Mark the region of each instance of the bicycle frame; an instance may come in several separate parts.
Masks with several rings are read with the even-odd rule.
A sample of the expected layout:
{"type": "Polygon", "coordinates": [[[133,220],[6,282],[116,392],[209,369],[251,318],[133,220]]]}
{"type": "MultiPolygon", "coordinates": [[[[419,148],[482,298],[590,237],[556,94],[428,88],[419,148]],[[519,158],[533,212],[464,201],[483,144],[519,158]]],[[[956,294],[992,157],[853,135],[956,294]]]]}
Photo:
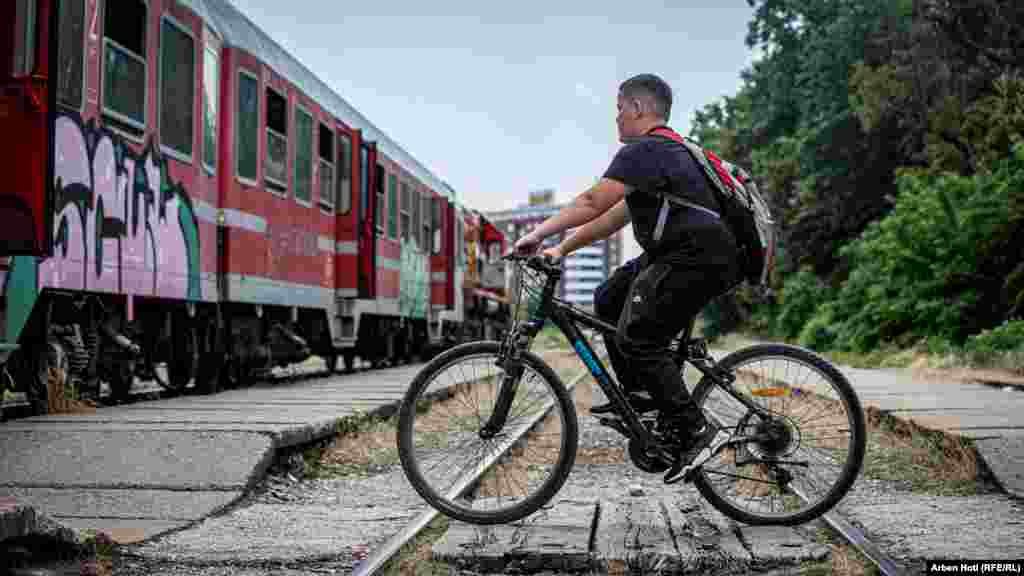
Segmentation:
{"type": "MultiPolygon", "coordinates": [[[[631,406],[621,388],[595,353],[593,348],[580,329],[580,325],[596,330],[606,337],[616,334],[616,327],[554,296],[554,289],[561,277],[561,271],[556,268],[542,269],[547,276],[540,304],[530,319],[515,329],[505,341],[511,345],[505,358],[506,375],[500,388],[494,411],[481,431],[481,435],[492,436],[503,427],[522,372],[522,364],[518,360],[518,352],[528,348],[533,338],[548,320],[552,321],[569,341],[577,355],[587,367],[611,403],[617,407],[616,412],[622,416],[630,436],[646,447],[652,435],[642,423],[639,415],[631,406]]],[[[667,350],[680,365],[691,364],[716,385],[756,414],[764,414],[765,410],[736,391],[731,384],[735,377],[719,370],[715,361],[707,352],[706,343],[701,339],[691,338],[695,322],[693,318],[680,340],[674,341],[667,350]]],[[[735,440],[747,441],[753,438],[743,437],[735,440]]]]}

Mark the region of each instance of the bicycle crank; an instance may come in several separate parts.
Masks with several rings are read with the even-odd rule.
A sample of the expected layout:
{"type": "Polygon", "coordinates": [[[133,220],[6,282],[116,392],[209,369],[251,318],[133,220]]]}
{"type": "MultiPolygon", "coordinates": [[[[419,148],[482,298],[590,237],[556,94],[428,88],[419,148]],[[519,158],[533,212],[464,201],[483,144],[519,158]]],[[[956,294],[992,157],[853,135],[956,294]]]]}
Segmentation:
{"type": "Polygon", "coordinates": [[[644,444],[632,437],[628,443],[628,453],[631,460],[636,467],[642,471],[649,473],[660,473],[665,471],[672,465],[672,456],[659,446],[652,447],[644,444]]]}

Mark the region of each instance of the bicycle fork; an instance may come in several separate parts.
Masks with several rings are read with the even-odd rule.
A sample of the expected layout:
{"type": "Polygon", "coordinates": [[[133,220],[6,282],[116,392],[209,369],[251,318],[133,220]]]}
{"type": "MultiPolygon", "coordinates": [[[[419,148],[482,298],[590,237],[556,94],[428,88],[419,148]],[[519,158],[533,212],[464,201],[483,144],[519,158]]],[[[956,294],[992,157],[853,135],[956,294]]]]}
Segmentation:
{"type": "Polygon", "coordinates": [[[523,361],[517,358],[509,357],[504,362],[505,373],[500,384],[493,412],[479,432],[481,438],[492,438],[500,432],[507,422],[507,418],[517,391],[518,385],[524,371],[523,361]]]}

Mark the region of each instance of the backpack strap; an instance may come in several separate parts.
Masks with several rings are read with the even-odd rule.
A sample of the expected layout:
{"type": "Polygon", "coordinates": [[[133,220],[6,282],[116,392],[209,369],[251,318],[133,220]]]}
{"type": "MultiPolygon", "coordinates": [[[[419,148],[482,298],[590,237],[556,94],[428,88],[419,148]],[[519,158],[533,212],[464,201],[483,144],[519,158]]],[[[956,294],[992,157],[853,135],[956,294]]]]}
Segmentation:
{"type": "Polygon", "coordinates": [[[685,144],[684,138],[676,132],[667,126],[663,125],[654,128],[646,133],[648,135],[661,136],[675,141],[681,144],[685,144]]]}
{"type": "Polygon", "coordinates": [[[647,134],[672,140],[686,147],[712,180],[714,185],[735,196],[737,192],[732,178],[724,167],[720,158],[712,151],[701,146],[697,143],[679,134],[667,126],[660,126],[650,130],[647,134]]]}
{"type": "Polygon", "coordinates": [[[721,218],[719,213],[706,207],[682,199],[671,195],[662,195],[668,202],[687,207],[701,211],[710,215],[716,218],[721,218]]]}
{"type": "MultiPolygon", "coordinates": [[[[707,166],[706,162],[701,162],[702,157],[698,155],[701,149],[694,143],[689,141],[670,128],[664,125],[656,127],[645,134],[645,136],[651,136],[667,138],[685,146],[695,157],[695,160],[707,170],[711,166],[707,166]]],[[[663,176],[663,183],[656,192],[664,199],[670,203],[698,210],[717,218],[721,219],[721,215],[717,212],[711,209],[689,201],[672,194],[663,193],[660,189],[668,186],[669,184],[663,176]]],[[[664,204],[659,217],[659,225],[665,214],[665,207],[664,204]]]]}

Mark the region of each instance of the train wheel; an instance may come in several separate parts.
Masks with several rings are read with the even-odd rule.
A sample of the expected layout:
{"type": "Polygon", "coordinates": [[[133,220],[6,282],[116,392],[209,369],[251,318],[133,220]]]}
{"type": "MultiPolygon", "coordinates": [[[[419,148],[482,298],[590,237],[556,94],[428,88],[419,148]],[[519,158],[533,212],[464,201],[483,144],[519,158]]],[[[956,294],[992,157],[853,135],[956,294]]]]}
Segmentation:
{"type": "Polygon", "coordinates": [[[197,335],[194,327],[190,326],[175,333],[174,360],[170,376],[172,387],[180,391],[184,391],[189,383],[197,375],[199,355],[197,335]]]}
{"type": "Polygon", "coordinates": [[[403,330],[401,349],[402,347],[401,364],[409,364],[413,362],[413,338],[411,330],[403,330]]]}
{"type": "MultiPolygon", "coordinates": [[[[134,380],[134,360],[124,357],[115,358],[107,376],[109,379],[108,383],[111,390],[111,404],[120,404],[127,403],[130,398],[130,390],[134,380]]],[[[126,353],[120,353],[119,356],[126,356],[126,353]]]]}
{"type": "Polygon", "coordinates": [[[226,363],[222,372],[222,388],[233,389],[248,387],[251,383],[252,374],[248,367],[242,362],[236,358],[226,363]]]}
{"type": "Polygon", "coordinates": [[[337,369],[338,353],[332,349],[324,353],[323,357],[325,361],[328,373],[332,375],[336,373],[337,369]]]}
{"type": "Polygon", "coordinates": [[[196,372],[196,391],[203,394],[215,394],[220,391],[221,383],[221,374],[224,368],[224,355],[219,327],[219,322],[215,319],[210,319],[204,322],[204,327],[202,331],[202,338],[197,338],[197,341],[202,342],[200,357],[196,372]]]}
{"type": "Polygon", "coordinates": [[[196,376],[199,356],[197,335],[194,326],[187,325],[179,315],[173,318],[173,329],[169,337],[162,340],[160,345],[163,349],[158,356],[162,362],[158,362],[154,370],[157,382],[172,394],[179,394],[184,392],[189,382],[196,376]]]}
{"type": "Polygon", "coordinates": [[[222,365],[221,358],[215,353],[207,353],[202,356],[202,360],[199,364],[196,373],[196,391],[203,394],[215,394],[220,391],[220,376],[222,369],[222,365]]]}

